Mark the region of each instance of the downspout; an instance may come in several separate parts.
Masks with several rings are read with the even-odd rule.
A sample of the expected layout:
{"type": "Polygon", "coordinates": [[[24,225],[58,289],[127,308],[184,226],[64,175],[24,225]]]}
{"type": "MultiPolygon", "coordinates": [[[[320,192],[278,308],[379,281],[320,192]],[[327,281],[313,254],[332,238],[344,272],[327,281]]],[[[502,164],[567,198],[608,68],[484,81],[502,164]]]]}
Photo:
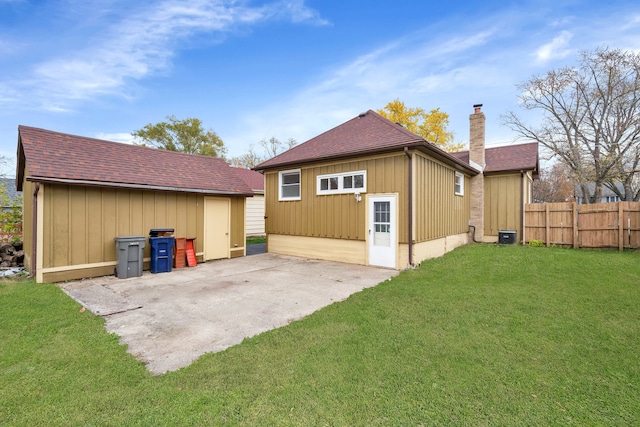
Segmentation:
{"type": "Polygon", "coordinates": [[[524,175],[524,171],[520,170],[521,176],[521,188],[520,188],[521,206],[520,227],[521,233],[521,242],[524,246],[524,221],[525,209],[524,188],[525,184],[524,175]]]}
{"type": "Polygon", "coordinates": [[[409,160],[408,175],[408,249],[409,265],[414,268],[413,257],[413,217],[412,213],[413,207],[412,193],[413,195],[412,174],[412,156],[407,147],[404,147],[404,151],[409,160]]]}
{"type": "Polygon", "coordinates": [[[39,189],[40,191],[40,183],[36,181],[35,185],[35,189],[33,194],[32,231],[32,243],[31,266],[31,271],[29,277],[36,277],[37,261],[37,234],[38,230],[37,225],[37,216],[38,204],[37,204],[39,189]]]}

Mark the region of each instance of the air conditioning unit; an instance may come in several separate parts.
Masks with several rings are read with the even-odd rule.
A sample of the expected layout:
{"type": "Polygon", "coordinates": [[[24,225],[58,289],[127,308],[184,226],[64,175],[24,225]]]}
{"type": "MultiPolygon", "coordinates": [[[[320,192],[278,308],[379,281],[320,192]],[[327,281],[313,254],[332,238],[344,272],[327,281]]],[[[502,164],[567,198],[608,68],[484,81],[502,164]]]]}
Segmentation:
{"type": "Polygon", "coordinates": [[[515,244],[517,241],[517,232],[513,230],[499,230],[499,236],[498,243],[506,245],[511,244],[515,244]]]}

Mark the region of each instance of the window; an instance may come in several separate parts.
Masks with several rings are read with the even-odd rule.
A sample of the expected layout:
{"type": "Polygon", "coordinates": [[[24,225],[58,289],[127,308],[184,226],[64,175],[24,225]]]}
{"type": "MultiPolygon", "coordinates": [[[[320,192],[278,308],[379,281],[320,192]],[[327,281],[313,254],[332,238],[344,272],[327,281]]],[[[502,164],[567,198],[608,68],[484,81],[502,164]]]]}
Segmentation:
{"type": "Polygon", "coordinates": [[[341,194],[361,192],[366,192],[366,171],[356,171],[354,172],[350,172],[337,174],[323,175],[319,175],[317,178],[317,195],[336,194],[341,194]]]}
{"type": "Polygon", "coordinates": [[[455,195],[458,195],[463,196],[464,194],[464,175],[458,172],[455,172],[455,195]]]}
{"type": "Polygon", "coordinates": [[[619,196],[606,196],[606,202],[619,202],[620,200],[619,196]]]}
{"type": "Polygon", "coordinates": [[[279,174],[279,200],[300,200],[300,190],[301,174],[299,169],[296,170],[282,171],[279,174]]]}

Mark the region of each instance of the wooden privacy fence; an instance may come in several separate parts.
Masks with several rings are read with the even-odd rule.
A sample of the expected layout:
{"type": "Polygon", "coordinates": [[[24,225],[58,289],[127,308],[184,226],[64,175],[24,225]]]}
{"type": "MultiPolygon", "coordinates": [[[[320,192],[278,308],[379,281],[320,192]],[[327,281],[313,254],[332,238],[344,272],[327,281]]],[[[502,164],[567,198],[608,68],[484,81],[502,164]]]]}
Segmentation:
{"type": "Polygon", "coordinates": [[[553,245],[570,246],[577,248],[616,248],[621,251],[625,248],[631,248],[635,249],[640,247],[640,202],[627,202],[588,204],[577,204],[573,202],[563,203],[525,204],[524,230],[525,242],[536,240],[544,241],[547,246],[553,245]]]}

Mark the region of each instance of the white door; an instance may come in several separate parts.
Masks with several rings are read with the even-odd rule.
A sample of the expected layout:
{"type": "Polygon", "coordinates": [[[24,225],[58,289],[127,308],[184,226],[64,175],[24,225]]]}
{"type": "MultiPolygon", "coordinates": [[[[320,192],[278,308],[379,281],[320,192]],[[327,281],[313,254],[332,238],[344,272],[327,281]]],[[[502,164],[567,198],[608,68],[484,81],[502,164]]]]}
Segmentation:
{"type": "Polygon", "coordinates": [[[369,222],[368,227],[368,250],[369,264],[372,265],[392,268],[396,268],[397,234],[396,211],[396,196],[370,196],[368,199],[369,222]]]}
{"type": "Polygon", "coordinates": [[[230,199],[226,198],[205,198],[204,215],[204,257],[205,261],[214,259],[229,258],[230,235],[230,199]]]}

